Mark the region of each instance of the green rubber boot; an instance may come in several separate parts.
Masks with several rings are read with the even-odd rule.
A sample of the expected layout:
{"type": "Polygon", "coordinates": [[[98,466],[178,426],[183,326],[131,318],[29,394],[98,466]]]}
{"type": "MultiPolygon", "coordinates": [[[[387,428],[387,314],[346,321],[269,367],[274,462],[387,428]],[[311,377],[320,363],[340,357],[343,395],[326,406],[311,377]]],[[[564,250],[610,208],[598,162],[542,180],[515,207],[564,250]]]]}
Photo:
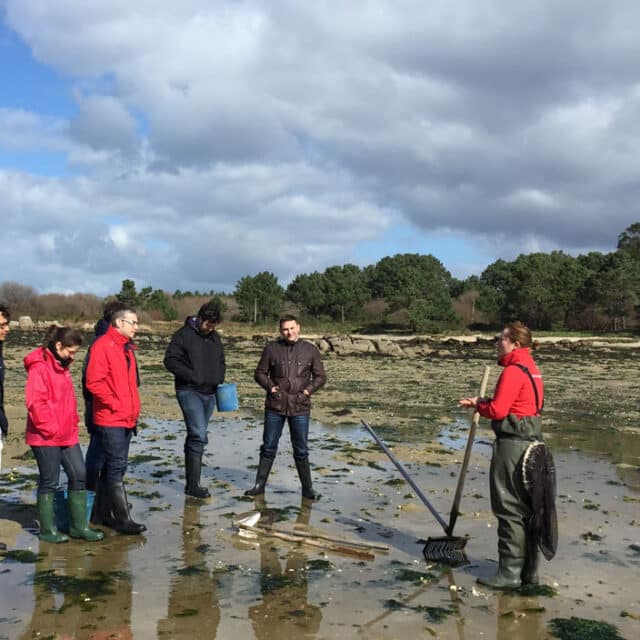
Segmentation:
{"type": "Polygon", "coordinates": [[[104,535],[103,531],[90,529],[88,525],[87,514],[87,494],[84,489],[79,491],[68,491],[68,505],[70,517],[70,537],[83,539],[87,541],[98,541],[103,539],[104,535]]]}
{"type": "Polygon", "coordinates": [[[493,576],[477,579],[477,583],[496,589],[518,589],[521,585],[521,575],[524,559],[520,558],[501,557],[499,561],[499,568],[497,573],[493,576]]]}
{"type": "Polygon", "coordinates": [[[37,502],[40,524],[40,532],[39,536],[41,540],[53,543],[63,543],[69,540],[68,536],[59,532],[56,526],[54,509],[55,493],[39,493],[37,497],[37,502]]]}

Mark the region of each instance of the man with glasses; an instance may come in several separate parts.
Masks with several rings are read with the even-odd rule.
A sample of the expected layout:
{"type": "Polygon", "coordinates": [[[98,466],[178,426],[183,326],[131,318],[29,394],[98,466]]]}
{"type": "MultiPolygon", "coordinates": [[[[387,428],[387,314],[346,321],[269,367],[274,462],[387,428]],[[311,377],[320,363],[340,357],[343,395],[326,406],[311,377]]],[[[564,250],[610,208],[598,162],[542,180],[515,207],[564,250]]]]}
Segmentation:
{"type": "Polygon", "coordinates": [[[10,313],[8,309],[4,304],[0,304],[0,438],[6,438],[8,434],[8,421],[4,409],[4,370],[3,347],[4,342],[10,330],[10,313]]]}
{"type": "Polygon", "coordinates": [[[105,462],[101,477],[104,484],[104,495],[100,501],[102,510],[101,517],[103,523],[122,534],[139,534],[146,530],[145,526],[131,520],[123,478],[127,468],[130,439],[136,427],[140,411],[139,384],[135,351],[136,347],[133,342],[138,326],[137,314],[132,309],[122,309],[114,312],[111,317],[111,324],[104,335],[100,336],[91,347],[91,353],[86,372],[86,388],[92,397],[92,421],[105,455],[105,462]]]}

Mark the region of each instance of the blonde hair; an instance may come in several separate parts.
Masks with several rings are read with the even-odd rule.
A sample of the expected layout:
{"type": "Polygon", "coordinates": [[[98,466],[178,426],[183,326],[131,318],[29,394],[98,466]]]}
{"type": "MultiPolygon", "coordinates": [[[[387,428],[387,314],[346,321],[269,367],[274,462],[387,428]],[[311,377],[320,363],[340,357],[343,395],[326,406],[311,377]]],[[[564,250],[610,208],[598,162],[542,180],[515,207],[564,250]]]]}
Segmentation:
{"type": "Polygon", "coordinates": [[[530,329],[523,323],[519,321],[517,321],[506,325],[505,329],[509,338],[513,343],[518,342],[522,347],[534,350],[538,347],[538,343],[533,341],[530,329]]]}

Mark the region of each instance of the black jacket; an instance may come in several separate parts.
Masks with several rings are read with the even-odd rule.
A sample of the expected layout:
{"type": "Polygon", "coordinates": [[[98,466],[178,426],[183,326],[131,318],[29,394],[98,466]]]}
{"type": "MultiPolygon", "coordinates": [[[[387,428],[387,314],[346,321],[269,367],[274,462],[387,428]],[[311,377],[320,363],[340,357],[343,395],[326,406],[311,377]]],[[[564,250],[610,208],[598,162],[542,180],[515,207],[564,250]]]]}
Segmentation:
{"type": "Polygon", "coordinates": [[[226,367],[223,346],[219,335],[215,330],[208,334],[203,334],[198,331],[195,318],[189,317],[182,328],[175,332],[166,350],[164,361],[164,366],[175,376],[175,388],[192,390],[207,394],[215,393],[217,386],[224,382],[226,367]]]}
{"type": "Polygon", "coordinates": [[[291,344],[281,338],[268,344],[265,348],[255,371],[254,380],[267,391],[264,409],[290,416],[309,414],[311,409],[310,396],[326,383],[326,376],[318,349],[311,343],[300,339],[291,344]],[[271,394],[271,389],[276,386],[280,390],[271,394]],[[310,394],[305,396],[304,389],[310,394]]]}

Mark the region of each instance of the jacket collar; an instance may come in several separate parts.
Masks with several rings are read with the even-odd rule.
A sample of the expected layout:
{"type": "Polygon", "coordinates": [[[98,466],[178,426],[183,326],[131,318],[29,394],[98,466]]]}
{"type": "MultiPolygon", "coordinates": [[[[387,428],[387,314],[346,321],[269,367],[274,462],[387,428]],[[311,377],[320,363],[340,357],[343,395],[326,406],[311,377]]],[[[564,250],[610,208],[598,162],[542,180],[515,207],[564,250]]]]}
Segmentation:
{"type": "Polygon", "coordinates": [[[498,362],[499,365],[505,367],[511,364],[522,363],[530,360],[530,351],[528,347],[522,347],[513,350],[509,353],[504,355],[498,362]]]}
{"type": "Polygon", "coordinates": [[[125,345],[129,344],[132,345],[128,348],[136,348],[135,344],[128,338],[119,332],[111,324],[106,333],[116,344],[125,345]]]}

